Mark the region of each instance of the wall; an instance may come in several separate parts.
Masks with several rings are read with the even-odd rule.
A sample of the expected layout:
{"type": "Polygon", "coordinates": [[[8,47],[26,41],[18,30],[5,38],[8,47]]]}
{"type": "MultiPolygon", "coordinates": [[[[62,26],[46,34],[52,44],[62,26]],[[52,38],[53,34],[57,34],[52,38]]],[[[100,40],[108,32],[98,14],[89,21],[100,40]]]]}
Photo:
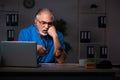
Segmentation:
{"type": "Polygon", "coordinates": [[[120,0],[109,0],[109,4],[108,15],[108,26],[107,30],[108,28],[107,33],[108,37],[107,35],[107,40],[109,48],[109,55],[110,53],[109,57],[113,64],[119,64],[120,66],[120,36],[119,38],[120,30],[120,0]]]}

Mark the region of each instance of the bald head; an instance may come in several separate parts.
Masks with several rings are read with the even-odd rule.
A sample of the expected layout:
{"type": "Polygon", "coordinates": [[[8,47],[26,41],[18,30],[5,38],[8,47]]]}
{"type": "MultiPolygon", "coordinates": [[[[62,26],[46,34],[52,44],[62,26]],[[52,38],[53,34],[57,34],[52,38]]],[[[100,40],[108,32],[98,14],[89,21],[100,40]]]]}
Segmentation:
{"type": "Polygon", "coordinates": [[[40,10],[39,10],[36,15],[35,18],[34,22],[35,20],[35,24],[40,34],[44,36],[48,34],[48,32],[47,32],[49,28],[49,27],[53,26],[53,23],[54,17],[52,13],[49,9],[45,8],[40,10]]]}
{"type": "Polygon", "coordinates": [[[54,18],[54,17],[52,13],[49,9],[45,8],[42,8],[44,9],[39,10],[36,15],[36,17],[37,19],[44,15],[47,15],[51,17],[53,22],[54,18]]]}

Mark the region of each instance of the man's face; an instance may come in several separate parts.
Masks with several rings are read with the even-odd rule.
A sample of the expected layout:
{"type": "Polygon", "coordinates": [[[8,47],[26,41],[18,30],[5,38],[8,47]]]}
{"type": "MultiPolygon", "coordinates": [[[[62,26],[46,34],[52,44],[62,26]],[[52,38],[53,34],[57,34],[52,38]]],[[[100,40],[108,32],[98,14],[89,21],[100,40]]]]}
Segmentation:
{"type": "Polygon", "coordinates": [[[48,33],[49,26],[50,28],[52,25],[53,18],[50,13],[44,12],[42,13],[40,13],[42,14],[38,16],[35,21],[36,24],[40,34],[44,36],[46,36],[48,33]]]}

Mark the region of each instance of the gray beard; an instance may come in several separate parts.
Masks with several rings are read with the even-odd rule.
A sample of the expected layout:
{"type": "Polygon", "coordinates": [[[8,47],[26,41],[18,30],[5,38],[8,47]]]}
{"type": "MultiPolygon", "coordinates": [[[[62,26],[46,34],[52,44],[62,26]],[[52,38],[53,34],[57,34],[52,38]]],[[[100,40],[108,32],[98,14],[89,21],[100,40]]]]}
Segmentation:
{"type": "Polygon", "coordinates": [[[40,35],[44,36],[48,35],[39,31],[40,35]]]}

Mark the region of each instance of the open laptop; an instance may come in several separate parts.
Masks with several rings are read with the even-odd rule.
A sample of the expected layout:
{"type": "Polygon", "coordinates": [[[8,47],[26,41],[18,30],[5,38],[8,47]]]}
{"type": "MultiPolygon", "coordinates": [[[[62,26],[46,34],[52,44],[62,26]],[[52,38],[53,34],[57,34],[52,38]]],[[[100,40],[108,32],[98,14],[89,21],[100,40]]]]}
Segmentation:
{"type": "Polygon", "coordinates": [[[20,67],[38,67],[36,56],[36,49],[37,51],[36,47],[36,43],[31,41],[1,41],[1,48],[2,58],[3,66],[7,66],[20,67]]]}

